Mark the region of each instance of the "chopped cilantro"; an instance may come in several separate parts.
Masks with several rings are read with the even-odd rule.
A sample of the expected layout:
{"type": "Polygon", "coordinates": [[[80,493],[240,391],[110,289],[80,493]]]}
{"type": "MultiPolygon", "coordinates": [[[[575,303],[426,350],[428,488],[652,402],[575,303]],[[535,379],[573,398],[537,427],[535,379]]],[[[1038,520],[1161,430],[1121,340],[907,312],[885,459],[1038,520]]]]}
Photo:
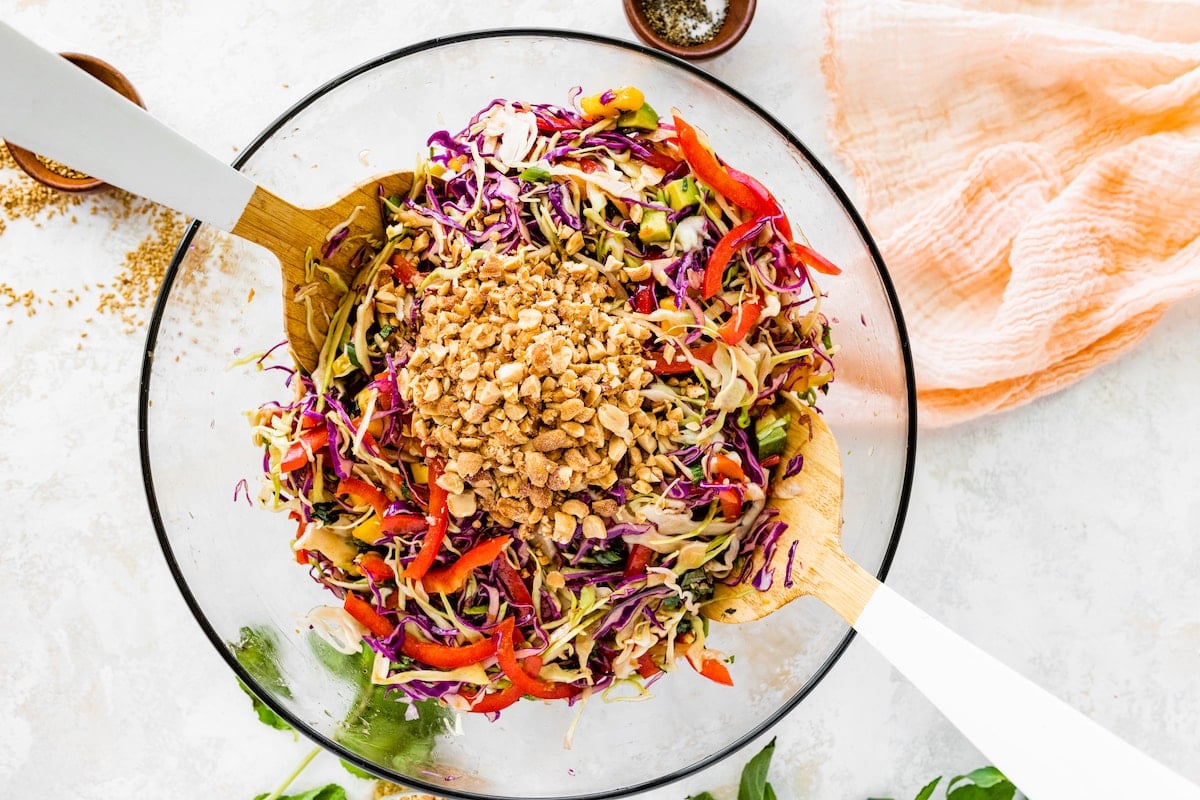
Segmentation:
{"type": "Polygon", "coordinates": [[[326,501],[314,503],[312,507],[312,516],[326,525],[331,524],[336,521],[340,513],[338,505],[336,501],[326,501]]]}

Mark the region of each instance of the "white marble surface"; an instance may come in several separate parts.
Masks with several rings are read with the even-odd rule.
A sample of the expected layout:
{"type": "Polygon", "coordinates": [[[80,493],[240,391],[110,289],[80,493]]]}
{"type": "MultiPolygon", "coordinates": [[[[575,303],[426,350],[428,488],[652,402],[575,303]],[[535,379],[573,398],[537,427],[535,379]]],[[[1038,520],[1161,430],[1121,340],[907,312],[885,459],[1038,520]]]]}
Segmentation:
{"type": "MultiPolygon", "coordinates": [[[[93,312],[94,293],[73,306],[41,306],[33,317],[0,304],[0,488],[6,508],[0,568],[0,795],[103,800],[114,797],[249,798],[276,785],[308,747],[261,725],[172,586],[145,508],[136,449],[136,389],[144,334],[93,312]]],[[[947,430],[921,432],[910,518],[890,579],[892,585],[969,638],[1194,780],[1200,781],[1200,585],[1200,301],[1173,310],[1138,349],[1072,388],[1018,410],[947,430]]],[[[156,114],[215,154],[228,159],[278,112],[332,75],[381,52],[439,34],[499,26],[560,26],[632,38],[617,3],[495,2],[288,2],[0,0],[0,17],[51,49],[96,53],[126,71],[156,114]]],[[[798,712],[779,725],[774,782],[784,800],[911,796],[931,777],[979,767],[985,760],[869,647],[858,641],[798,712]]],[[[820,32],[818,4],[765,0],[744,42],[707,68],[768,108],[829,161],[823,121],[827,102],[819,71],[820,32]]],[[[0,281],[47,296],[52,288],[110,279],[141,230],[110,230],[105,222],[84,218],[79,224],[11,222],[0,239],[0,281]]],[[[675,799],[707,787],[730,799],[743,758],[739,756],[650,797],[675,799]]],[[[369,790],[323,756],[298,786],[332,777],[364,797],[369,790]]]]}

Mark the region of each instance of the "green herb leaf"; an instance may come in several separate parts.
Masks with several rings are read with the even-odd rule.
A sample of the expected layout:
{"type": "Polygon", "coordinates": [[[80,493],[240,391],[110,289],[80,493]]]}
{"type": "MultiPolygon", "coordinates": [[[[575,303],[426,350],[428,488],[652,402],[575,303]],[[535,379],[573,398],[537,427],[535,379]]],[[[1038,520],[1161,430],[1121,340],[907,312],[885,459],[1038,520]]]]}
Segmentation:
{"type": "Polygon", "coordinates": [[[706,791],[696,795],[692,795],[687,798],[687,800],[715,800],[714,796],[710,793],[706,791]]]}
{"type": "Polygon", "coordinates": [[[375,780],[375,776],[347,761],[343,759],[338,759],[343,768],[350,774],[356,777],[368,780],[375,780]]]}
{"type": "Polygon", "coordinates": [[[977,769],[964,776],[960,776],[950,783],[951,785],[960,779],[965,779],[970,781],[980,788],[989,788],[1009,781],[995,766],[986,766],[977,769]]]}
{"type": "MultiPolygon", "coordinates": [[[[329,784],[294,795],[279,796],[278,800],[347,800],[347,796],[344,788],[336,784],[329,784]]],[[[263,800],[268,797],[270,793],[264,793],[256,796],[253,800],[263,800]]]]}
{"type": "Polygon", "coordinates": [[[312,517],[327,525],[332,524],[338,517],[340,512],[336,501],[315,502],[312,507],[312,517]]]}
{"type": "Polygon", "coordinates": [[[252,707],[260,722],[272,728],[279,730],[293,730],[291,726],[281,718],[256,696],[242,680],[238,679],[237,683],[242,690],[249,696],[252,702],[252,707]]]}
{"type": "Polygon", "coordinates": [[[532,182],[545,181],[551,179],[551,173],[544,168],[537,166],[529,166],[519,174],[520,179],[532,182]]]}
{"type": "Polygon", "coordinates": [[[766,746],[747,763],[742,773],[737,796],[738,800],[769,800],[774,797],[774,791],[767,782],[767,775],[770,763],[775,747],[775,741],[774,737],[766,746]]]}
{"type": "Polygon", "coordinates": [[[913,800],[928,800],[933,794],[936,788],[942,779],[940,775],[924,787],[921,790],[913,800]]]}
{"type": "Polygon", "coordinates": [[[624,557],[618,552],[607,550],[593,550],[590,555],[597,563],[603,566],[613,566],[624,562],[624,557]]]}
{"type": "Polygon", "coordinates": [[[1016,794],[1016,788],[997,768],[988,766],[977,769],[965,775],[957,776],[948,783],[946,795],[947,800],[1013,800],[1016,794]]]}

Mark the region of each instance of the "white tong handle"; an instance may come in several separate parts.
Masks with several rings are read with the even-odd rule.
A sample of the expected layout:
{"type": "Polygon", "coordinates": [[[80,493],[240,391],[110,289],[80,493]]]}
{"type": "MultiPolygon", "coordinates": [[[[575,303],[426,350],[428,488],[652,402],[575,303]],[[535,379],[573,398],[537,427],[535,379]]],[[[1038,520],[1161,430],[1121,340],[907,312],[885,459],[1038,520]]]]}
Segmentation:
{"type": "Polygon", "coordinates": [[[58,55],[45,50],[0,21],[0,138],[136,194],[228,231],[237,223],[256,187],[254,182],[152,117],[141,108],[58,55]]]}
{"type": "Polygon", "coordinates": [[[1200,800],[1200,788],[1127,743],[945,627],[885,585],[879,585],[854,624],[858,633],[878,650],[944,714],[961,732],[1031,800],[1200,800]]]}

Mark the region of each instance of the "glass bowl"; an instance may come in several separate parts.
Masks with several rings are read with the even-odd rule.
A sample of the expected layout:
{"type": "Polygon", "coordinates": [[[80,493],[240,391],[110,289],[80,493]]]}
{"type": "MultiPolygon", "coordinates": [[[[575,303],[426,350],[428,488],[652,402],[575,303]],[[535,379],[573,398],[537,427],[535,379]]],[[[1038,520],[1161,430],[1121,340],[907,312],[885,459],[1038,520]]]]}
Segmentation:
{"type": "MultiPolygon", "coordinates": [[[[148,334],[140,397],[140,442],[148,504],[168,563],[195,618],[231,668],[282,720],[353,764],[401,784],[455,798],[601,798],[643,791],[698,771],[743,746],[797,707],[837,660],[851,637],[847,626],[817,601],[804,597],[758,623],[714,627],[709,645],[736,656],[733,688],[717,685],[684,668],[664,677],[644,702],[606,702],[594,698],[580,709],[526,700],[503,712],[498,720],[442,712],[398,728],[374,698],[362,695],[363,674],[331,662],[299,619],[331,598],[290,558],[295,522],[251,506],[262,462],[243,413],[286,393],[279,374],[242,361],[283,338],[279,266],[269,253],[197,223],[188,230],[166,277],[148,334]]],[[[593,91],[626,84],[638,86],[657,108],[675,107],[706,132],[720,156],[767,184],[815,247],[845,270],[822,282],[841,353],[837,380],[822,406],[845,456],[844,547],[865,568],[883,578],[897,543],[910,486],[915,430],[912,372],[900,310],[879,253],[842,190],[798,140],[756,104],[696,67],[637,44],[562,31],[507,30],[474,33],[429,41],[375,59],[324,85],[287,111],[242,152],[235,165],[266,188],[300,205],[319,206],[379,174],[410,169],[431,131],[460,128],[473,113],[496,97],[563,104],[574,85],[593,91]]]]}

